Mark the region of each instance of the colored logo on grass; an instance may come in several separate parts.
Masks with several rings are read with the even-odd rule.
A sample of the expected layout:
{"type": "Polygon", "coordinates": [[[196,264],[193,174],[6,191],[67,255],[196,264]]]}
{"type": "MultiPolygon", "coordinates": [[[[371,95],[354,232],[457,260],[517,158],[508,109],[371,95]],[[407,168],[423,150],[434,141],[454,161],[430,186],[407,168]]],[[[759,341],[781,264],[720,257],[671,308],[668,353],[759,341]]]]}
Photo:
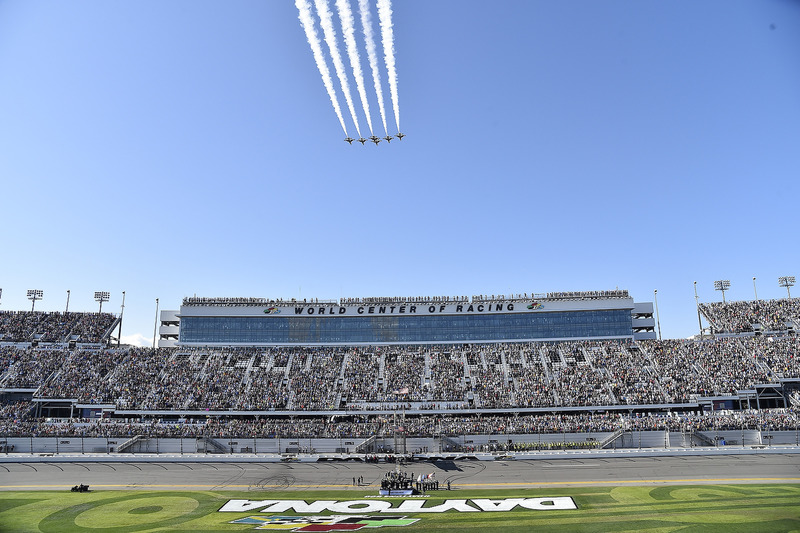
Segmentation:
{"type": "Polygon", "coordinates": [[[377,528],[385,526],[407,526],[415,523],[420,519],[409,519],[402,517],[355,515],[334,515],[330,516],[252,516],[235,520],[230,522],[234,524],[245,524],[258,525],[255,529],[261,530],[308,532],[356,531],[365,528],[377,528]]]}
{"type": "Polygon", "coordinates": [[[542,304],[537,302],[533,302],[527,306],[527,309],[532,310],[537,310],[542,308],[545,306],[542,304]]]}
{"type": "Polygon", "coordinates": [[[281,310],[279,308],[275,307],[271,307],[264,310],[265,315],[266,314],[280,314],[281,310]]]}

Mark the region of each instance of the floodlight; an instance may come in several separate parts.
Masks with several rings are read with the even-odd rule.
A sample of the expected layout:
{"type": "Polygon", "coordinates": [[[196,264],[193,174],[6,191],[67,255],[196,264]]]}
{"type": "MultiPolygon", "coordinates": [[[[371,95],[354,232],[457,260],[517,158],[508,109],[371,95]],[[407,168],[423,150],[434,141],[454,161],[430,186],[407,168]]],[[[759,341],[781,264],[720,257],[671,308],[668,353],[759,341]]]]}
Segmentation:
{"type": "Polygon", "coordinates": [[[723,303],[725,303],[725,291],[730,289],[730,280],[718,280],[714,282],[714,286],[715,290],[722,291],[723,303]]]}
{"type": "Polygon", "coordinates": [[[94,294],[94,300],[100,303],[99,312],[100,314],[102,311],[102,306],[103,302],[109,301],[110,297],[110,292],[106,291],[96,291],[94,294]]]}
{"type": "Polygon", "coordinates": [[[658,336],[658,340],[660,341],[661,340],[660,319],[658,308],[657,293],[657,289],[655,289],[654,292],[654,297],[656,316],[658,336]]]}
{"type": "Polygon", "coordinates": [[[32,289],[27,291],[27,298],[32,301],[32,307],[31,312],[34,312],[35,302],[39,300],[43,299],[43,290],[32,289]]]}
{"type": "Polygon", "coordinates": [[[694,293],[696,302],[696,306],[700,336],[701,340],[703,337],[703,330],[699,305],[699,299],[697,291],[697,281],[693,281],[694,289],[694,293]]]}
{"type": "Polygon", "coordinates": [[[787,289],[788,298],[791,298],[790,291],[790,287],[795,286],[795,276],[782,276],[778,278],[779,286],[784,287],[787,289]]]}

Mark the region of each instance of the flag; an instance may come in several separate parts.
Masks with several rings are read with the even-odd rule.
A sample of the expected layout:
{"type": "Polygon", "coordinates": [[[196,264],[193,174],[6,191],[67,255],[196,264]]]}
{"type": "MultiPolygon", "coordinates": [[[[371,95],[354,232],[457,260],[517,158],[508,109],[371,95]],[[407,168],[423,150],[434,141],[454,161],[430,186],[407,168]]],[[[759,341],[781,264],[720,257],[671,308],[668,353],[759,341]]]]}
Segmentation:
{"type": "Polygon", "coordinates": [[[404,387],[393,391],[394,394],[402,395],[406,395],[409,394],[409,391],[408,387],[404,387]]]}

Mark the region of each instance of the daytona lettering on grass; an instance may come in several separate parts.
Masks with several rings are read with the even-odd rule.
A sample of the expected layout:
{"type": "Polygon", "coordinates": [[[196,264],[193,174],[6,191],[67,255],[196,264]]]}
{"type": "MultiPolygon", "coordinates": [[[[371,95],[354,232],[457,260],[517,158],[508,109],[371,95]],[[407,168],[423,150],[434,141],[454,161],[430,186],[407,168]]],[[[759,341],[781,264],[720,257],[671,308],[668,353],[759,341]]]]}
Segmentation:
{"type": "Polygon", "coordinates": [[[578,509],[571,497],[552,497],[545,498],[471,499],[473,500],[459,499],[447,500],[438,505],[425,505],[431,503],[424,500],[404,500],[395,507],[394,502],[379,500],[359,500],[345,501],[327,500],[308,502],[301,500],[230,500],[218,510],[221,512],[271,512],[320,513],[326,511],[338,513],[363,513],[367,512],[400,513],[440,513],[448,511],[465,512],[487,512],[510,511],[518,507],[536,511],[555,510],[570,510],[578,509]]]}

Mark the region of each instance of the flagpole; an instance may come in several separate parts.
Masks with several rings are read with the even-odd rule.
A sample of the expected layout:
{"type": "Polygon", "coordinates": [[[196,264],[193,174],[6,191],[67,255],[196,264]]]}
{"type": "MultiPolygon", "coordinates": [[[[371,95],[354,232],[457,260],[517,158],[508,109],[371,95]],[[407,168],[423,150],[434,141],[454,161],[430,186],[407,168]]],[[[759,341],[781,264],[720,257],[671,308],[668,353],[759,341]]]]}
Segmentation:
{"type": "MultiPolygon", "coordinates": [[[[403,402],[402,411],[402,416],[401,421],[403,425],[404,426],[402,426],[405,433],[405,402],[403,402]]],[[[403,451],[404,455],[405,455],[407,451],[405,434],[403,432],[402,439],[403,447],[403,451]]]]}

